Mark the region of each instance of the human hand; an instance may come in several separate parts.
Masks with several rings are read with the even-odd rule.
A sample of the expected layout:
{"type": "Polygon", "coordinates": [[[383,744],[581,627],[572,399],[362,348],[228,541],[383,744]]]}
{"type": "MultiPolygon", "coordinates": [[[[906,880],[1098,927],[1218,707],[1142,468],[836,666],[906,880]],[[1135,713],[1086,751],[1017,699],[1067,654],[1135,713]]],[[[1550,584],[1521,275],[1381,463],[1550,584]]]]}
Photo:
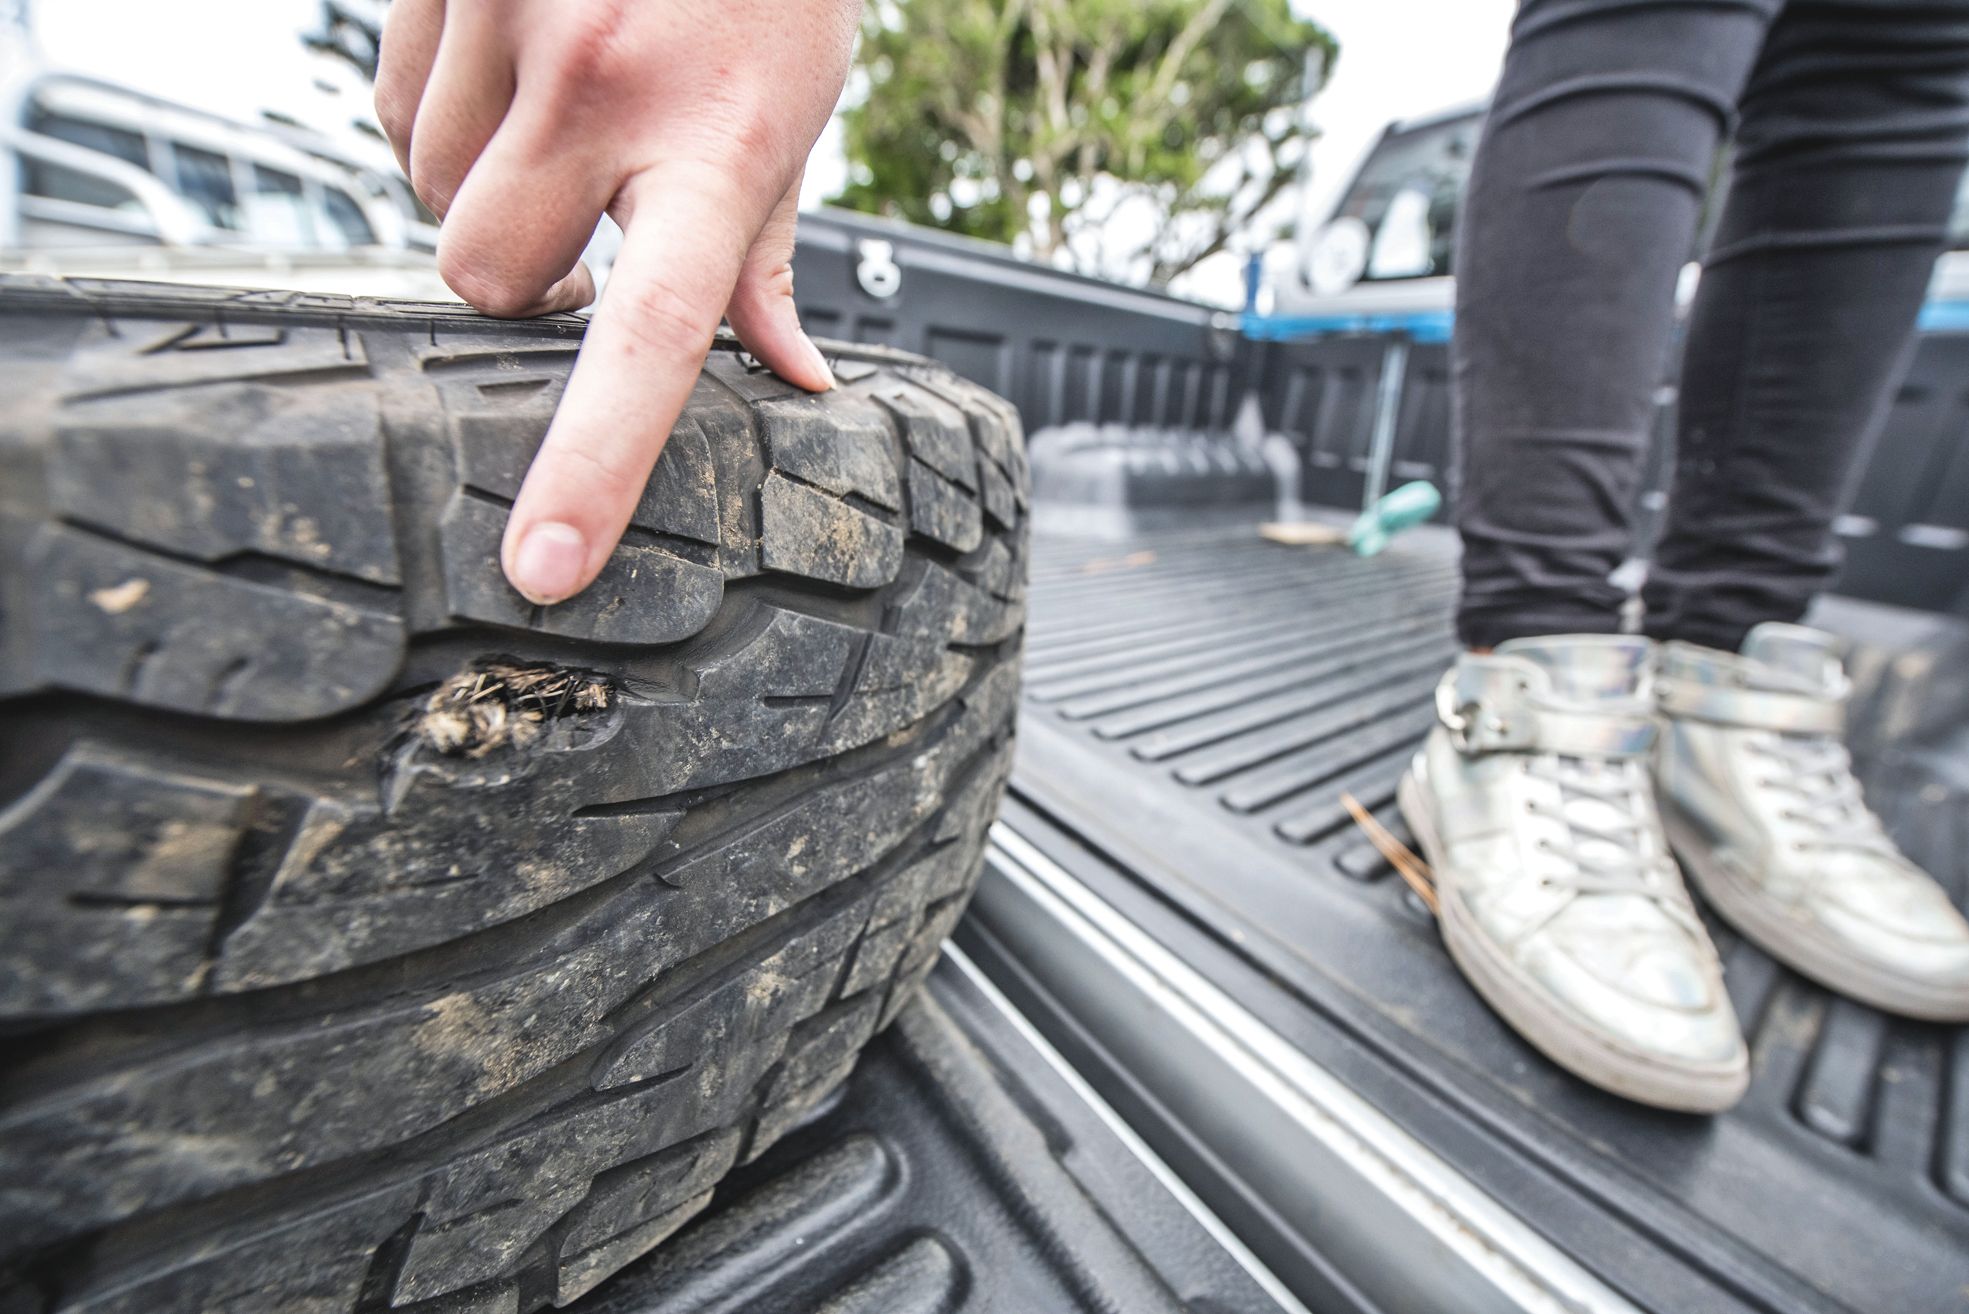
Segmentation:
{"type": "Polygon", "coordinates": [[[517,497],[502,545],[502,564],[513,587],[538,605],[559,602],[589,585],[616,546],[700,371],[722,313],[747,349],[785,379],[815,392],[833,386],[832,373],[794,314],[791,265],[800,174],[844,84],[860,4],[854,0],[394,0],[384,31],[376,95],[379,118],[420,198],[442,219],[439,271],[456,293],[485,313],[516,318],[578,308],[594,298],[594,285],[578,258],[604,212],[624,229],[623,243],[559,409],[517,497]]]}

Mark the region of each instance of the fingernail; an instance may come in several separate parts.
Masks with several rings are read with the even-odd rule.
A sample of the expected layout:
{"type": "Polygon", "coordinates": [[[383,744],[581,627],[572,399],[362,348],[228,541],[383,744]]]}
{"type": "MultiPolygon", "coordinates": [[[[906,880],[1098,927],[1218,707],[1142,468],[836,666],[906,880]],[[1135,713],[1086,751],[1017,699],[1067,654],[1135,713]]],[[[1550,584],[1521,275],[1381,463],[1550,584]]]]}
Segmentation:
{"type": "Polygon", "coordinates": [[[807,351],[819,375],[827,380],[825,387],[821,391],[830,390],[836,386],[835,377],[824,355],[817,344],[803,334],[807,351]]]}
{"type": "Polygon", "coordinates": [[[538,605],[552,605],[574,594],[579,588],[587,556],[586,540],[578,530],[568,524],[550,521],[537,524],[527,530],[514,556],[511,582],[518,591],[538,605]]]}

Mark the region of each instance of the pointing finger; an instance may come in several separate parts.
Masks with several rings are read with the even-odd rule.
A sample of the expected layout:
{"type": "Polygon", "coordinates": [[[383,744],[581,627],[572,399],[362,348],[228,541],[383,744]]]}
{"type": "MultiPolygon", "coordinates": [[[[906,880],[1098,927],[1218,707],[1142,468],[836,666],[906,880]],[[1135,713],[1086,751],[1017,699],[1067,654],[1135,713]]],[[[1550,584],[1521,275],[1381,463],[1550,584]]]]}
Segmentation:
{"type": "Polygon", "coordinates": [[[754,235],[763,224],[767,206],[742,192],[731,169],[700,165],[669,165],[647,171],[628,188],[624,241],[561,405],[515,502],[501,553],[513,587],[538,604],[558,603],[593,581],[621,537],[665,441],[689,397],[754,235]]]}

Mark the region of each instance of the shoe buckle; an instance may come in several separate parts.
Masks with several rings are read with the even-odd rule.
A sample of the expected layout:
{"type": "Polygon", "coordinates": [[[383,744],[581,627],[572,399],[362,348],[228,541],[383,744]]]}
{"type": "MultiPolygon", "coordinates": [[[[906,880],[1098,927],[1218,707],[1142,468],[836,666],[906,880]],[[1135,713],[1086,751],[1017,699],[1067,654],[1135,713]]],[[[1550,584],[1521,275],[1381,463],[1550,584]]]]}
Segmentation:
{"type": "MultiPolygon", "coordinates": [[[[1470,731],[1482,715],[1481,705],[1473,700],[1458,704],[1453,682],[1446,680],[1438,684],[1435,693],[1436,713],[1441,724],[1447,729],[1451,743],[1459,753],[1469,754],[1478,748],[1470,736],[1470,731]]],[[[1504,727],[1501,722],[1497,722],[1490,728],[1501,732],[1504,727]]]]}

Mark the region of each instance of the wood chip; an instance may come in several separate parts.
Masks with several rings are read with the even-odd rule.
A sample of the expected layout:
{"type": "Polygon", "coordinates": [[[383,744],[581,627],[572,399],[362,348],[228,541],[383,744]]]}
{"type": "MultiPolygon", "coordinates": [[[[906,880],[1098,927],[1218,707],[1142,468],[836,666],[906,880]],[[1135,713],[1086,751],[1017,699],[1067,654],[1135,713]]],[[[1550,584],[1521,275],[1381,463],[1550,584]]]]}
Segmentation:
{"type": "Polygon", "coordinates": [[[1329,546],[1346,544],[1348,531],[1345,527],[1315,522],[1266,522],[1259,527],[1260,535],[1270,541],[1289,546],[1329,546]]]}
{"type": "Polygon", "coordinates": [[[1389,831],[1349,793],[1343,792],[1340,800],[1367,838],[1418,896],[1433,916],[1439,916],[1439,901],[1432,872],[1427,863],[1407,847],[1389,831]]]}

